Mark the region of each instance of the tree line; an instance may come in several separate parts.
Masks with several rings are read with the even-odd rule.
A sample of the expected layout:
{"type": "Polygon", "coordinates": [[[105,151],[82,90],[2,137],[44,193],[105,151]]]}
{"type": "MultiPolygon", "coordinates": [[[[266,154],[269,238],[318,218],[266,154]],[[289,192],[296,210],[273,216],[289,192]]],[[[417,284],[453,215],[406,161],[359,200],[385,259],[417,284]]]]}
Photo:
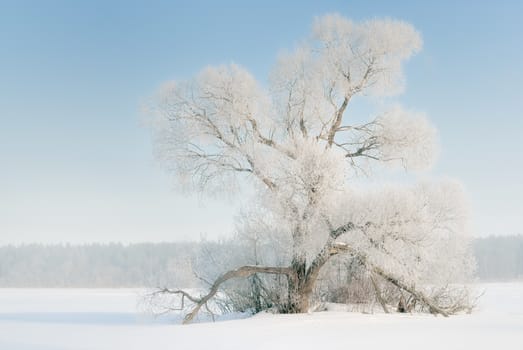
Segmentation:
{"type": "Polygon", "coordinates": [[[514,235],[510,236],[491,236],[484,238],[474,240],[474,251],[477,263],[477,275],[480,280],[489,281],[499,281],[523,279],[523,235],[514,235]]]}
{"type": "MultiPolygon", "coordinates": [[[[229,251],[241,251],[233,241],[215,242],[140,243],[125,245],[120,243],[75,245],[63,244],[52,245],[30,244],[16,246],[10,245],[0,247],[0,287],[154,287],[166,285],[184,287],[193,287],[205,284],[198,272],[213,256],[220,256],[217,260],[222,261],[229,251]]],[[[503,281],[523,279],[523,236],[518,236],[492,236],[474,240],[473,245],[477,268],[476,275],[480,281],[503,281]]]]}

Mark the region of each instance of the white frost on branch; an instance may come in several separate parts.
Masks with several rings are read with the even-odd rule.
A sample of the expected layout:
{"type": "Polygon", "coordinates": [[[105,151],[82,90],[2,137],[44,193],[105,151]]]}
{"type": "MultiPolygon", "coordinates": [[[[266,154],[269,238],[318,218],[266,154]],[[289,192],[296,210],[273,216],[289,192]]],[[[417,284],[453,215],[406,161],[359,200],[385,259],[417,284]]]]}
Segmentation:
{"type": "Polygon", "coordinates": [[[272,135],[274,128],[271,123],[271,113],[270,100],[251,75],[244,69],[234,64],[229,66],[209,67],[203,70],[195,80],[178,83],[171,83],[164,85],[158,94],[155,113],[156,117],[152,125],[155,133],[157,154],[164,163],[183,180],[183,184],[193,189],[207,189],[229,191],[236,186],[236,173],[252,173],[261,176],[253,161],[259,145],[270,144],[272,140],[261,135],[272,135]]]}
{"type": "Polygon", "coordinates": [[[378,157],[383,160],[388,161],[392,164],[400,164],[405,168],[411,170],[428,170],[434,163],[438,154],[437,135],[437,131],[430,123],[425,115],[418,113],[409,112],[400,107],[396,107],[376,118],[375,142],[379,145],[378,150],[378,157]]]}
{"type": "Polygon", "coordinates": [[[346,199],[346,203],[332,220],[339,223],[352,222],[356,229],[339,238],[366,257],[370,263],[379,266],[410,284],[446,284],[458,281],[462,282],[467,280],[475,269],[469,247],[468,206],[461,187],[458,183],[448,180],[434,183],[423,183],[413,187],[401,186],[390,186],[369,191],[353,191],[346,199]]]}
{"type": "MultiPolygon", "coordinates": [[[[429,169],[437,155],[436,130],[424,115],[396,107],[363,123],[352,120],[345,115],[353,97],[369,95],[388,96],[401,92],[403,85],[402,64],[422,47],[421,35],[408,23],[389,19],[353,22],[334,14],[316,19],[311,37],[292,52],[280,56],[272,75],[269,89],[262,88],[246,70],[234,64],[206,68],[193,80],[171,83],[162,88],[157,98],[153,128],[157,153],[167,168],[175,173],[184,187],[193,190],[231,193],[239,189],[238,184],[253,185],[257,193],[252,209],[242,223],[245,237],[254,237],[255,242],[274,242],[278,247],[270,259],[256,258],[255,262],[290,262],[290,267],[283,269],[289,280],[288,312],[302,312],[308,309],[310,296],[320,270],[333,255],[349,252],[366,263],[368,269],[406,290],[434,310],[444,311],[410,286],[428,283],[449,283],[458,279],[465,280],[472,270],[473,262],[469,254],[465,205],[460,187],[450,182],[417,185],[413,187],[389,187],[368,191],[358,190],[350,180],[362,163],[402,165],[407,170],[429,169]],[[262,239],[263,231],[270,235],[262,239]]],[[[273,266],[266,271],[281,271],[273,266]]]]}
{"type": "Polygon", "coordinates": [[[422,46],[422,40],[420,35],[413,26],[405,22],[391,19],[371,20],[356,23],[346,19],[339,15],[335,14],[317,18],[314,24],[313,35],[318,41],[321,62],[323,63],[324,73],[345,95],[350,95],[368,88],[368,93],[380,96],[389,96],[402,92],[404,83],[402,69],[402,63],[420,50],[422,46]]]}

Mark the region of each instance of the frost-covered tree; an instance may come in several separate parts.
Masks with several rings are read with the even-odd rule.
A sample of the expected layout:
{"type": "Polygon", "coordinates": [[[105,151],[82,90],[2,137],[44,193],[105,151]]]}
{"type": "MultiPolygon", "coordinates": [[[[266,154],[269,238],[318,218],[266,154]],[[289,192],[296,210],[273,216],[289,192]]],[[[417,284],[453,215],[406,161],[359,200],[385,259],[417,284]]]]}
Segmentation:
{"type": "Polygon", "coordinates": [[[468,277],[473,267],[466,234],[466,208],[459,185],[449,181],[419,184],[412,187],[393,186],[364,190],[352,184],[361,167],[371,171],[374,165],[385,164],[411,170],[426,170],[433,164],[437,150],[435,129],[424,116],[396,106],[364,123],[358,123],[345,115],[355,96],[385,97],[401,93],[403,86],[402,64],[422,48],[422,40],[419,34],[410,24],[395,20],[373,20],[356,23],[337,15],[326,15],[315,20],[311,37],[294,50],[280,56],[271,75],[269,89],[262,87],[248,71],[235,64],[205,68],[194,80],[166,83],[158,94],[153,126],[156,149],[163,163],[177,176],[185,189],[216,193],[243,193],[248,185],[256,189],[253,208],[242,224],[247,230],[270,234],[287,253],[278,265],[262,266],[263,257],[253,265],[239,267],[220,276],[207,295],[196,297],[185,295],[195,303],[193,311],[186,316],[189,322],[202,306],[215,294],[222,283],[232,278],[263,274],[286,275],[288,296],[280,310],[284,312],[305,312],[309,310],[311,297],[320,272],[333,256],[347,254],[359,260],[368,271],[400,289],[434,312],[446,315],[456,309],[426,293],[425,285],[440,286],[468,277]]]}

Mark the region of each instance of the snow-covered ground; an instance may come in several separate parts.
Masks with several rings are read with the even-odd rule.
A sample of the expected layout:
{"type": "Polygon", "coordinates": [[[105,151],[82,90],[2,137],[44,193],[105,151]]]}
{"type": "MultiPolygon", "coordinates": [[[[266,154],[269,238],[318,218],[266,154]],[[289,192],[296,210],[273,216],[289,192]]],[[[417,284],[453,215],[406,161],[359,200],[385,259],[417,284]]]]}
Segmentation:
{"type": "Polygon", "coordinates": [[[185,326],[175,325],[177,318],[152,319],[136,310],[141,291],[124,289],[73,289],[0,289],[0,350],[123,349],[270,349],[436,349],[523,349],[523,283],[481,284],[485,291],[477,311],[471,315],[463,315],[446,318],[427,315],[369,314],[338,312],[324,312],[300,315],[274,315],[264,314],[245,319],[232,320],[213,323],[202,323],[185,326]]]}

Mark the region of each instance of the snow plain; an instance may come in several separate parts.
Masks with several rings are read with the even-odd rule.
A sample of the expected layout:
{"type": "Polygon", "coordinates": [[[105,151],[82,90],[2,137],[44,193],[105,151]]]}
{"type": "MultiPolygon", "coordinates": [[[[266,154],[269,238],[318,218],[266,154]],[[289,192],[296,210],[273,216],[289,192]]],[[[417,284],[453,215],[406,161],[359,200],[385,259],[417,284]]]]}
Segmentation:
{"type": "Polygon", "coordinates": [[[0,350],[137,349],[271,349],[467,349],[523,349],[523,283],[499,283],[478,286],[484,292],[477,311],[470,315],[462,315],[446,318],[427,315],[369,314],[342,312],[325,312],[297,315],[279,315],[261,314],[249,318],[196,324],[185,326],[177,325],[180,319],[176,315],[155,320],[136,310],[142,291],[125,289],[0,289],[0,350]]]}

